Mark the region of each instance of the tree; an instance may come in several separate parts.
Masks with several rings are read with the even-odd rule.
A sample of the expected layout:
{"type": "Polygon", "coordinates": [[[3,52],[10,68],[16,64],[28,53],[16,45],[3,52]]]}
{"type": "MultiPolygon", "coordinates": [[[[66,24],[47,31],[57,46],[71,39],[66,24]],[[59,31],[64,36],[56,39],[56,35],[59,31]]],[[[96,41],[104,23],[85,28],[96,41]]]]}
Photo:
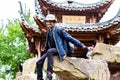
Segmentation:
{"type": "Polygon", "coordinates": [[[5,77],[8,73],[11,77],[12,75],[12,78],[15,78],[16,72],[20,71],[21,67],[21,65],[24,61],[25,60],[29,58],[30,58],[30,56],[27,51],[26,49],[28,45],[26,43],[26,39],[22,30],[17,19],[16,20],[10,21],[8,21],[8,24],[7,24],[5,29],[1,28],[0,29],[0,77],[5,78],[5,77]],[[3,68],[3,65],[5,69],[1,69],[3,68]],[[5,67],[6,65],[6,69],[5,67]],[[6,71],[3,71],[4,70],[6,71]]]}

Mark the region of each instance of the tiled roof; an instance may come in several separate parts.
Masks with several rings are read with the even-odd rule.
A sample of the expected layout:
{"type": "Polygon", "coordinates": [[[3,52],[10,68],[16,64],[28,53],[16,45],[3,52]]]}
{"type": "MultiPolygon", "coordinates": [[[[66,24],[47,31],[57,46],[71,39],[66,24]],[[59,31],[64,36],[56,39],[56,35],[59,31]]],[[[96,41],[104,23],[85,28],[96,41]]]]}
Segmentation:
{"type": "Polygon", "coordinates": [[[118,14],[113,18],[107,21],[103,22],[101,22],[93,24],[88,24],[90,23],[86,24],[72,24],[58,23],[63,27],[68,31],[86,31],[84,32],[89,31],[98,31],[106,29],[112,26],[112,25],[120,23],[120,10],[119,8],[118,14]]]}
{"type": "Polygon", "coordinates": [[[117,30],[116,28],[116,33],[120,33],[120,28],[118,28],[117,30]]]}
{"type": "Polygon", "coordinates": [[[21,2],[19,2],[20,6],[20,13],[21,21],[20,22],[24,23],[26,25],[26,29],[30,29],[35,32],[38,33],[42,32],[37,28],[39,27],[32,26],[27,22],[25,16],[24,17],[22,6],[21,2]]]}
{"type": "Polygon", "coordinates": [[[36,16],[39,16],[40,20],[44,20],[45,16],[42,14],[41,7],[39,4],[38,0],[35,0],[35,10],[36,16]]]}
{"type": "MultiPolygon", "coordinates": [[[[72,24],[58,23],[68,31],[78,31],[85,32],[90,31],[91,32],[96,31],[100,31],[108,28],[115,24],[116,24],[120,23],[120,8],[118,12],[116,15],[116,16],[109,20],[104,22],[101,22],[93,24],[88,23],[86,24],[72,24]]],[[[36,9],[38,10],[35,10],[39,12],[38,16],[39,16],[39,20],[40,18],[41,20],[40,15],[43,17],[44,17],[41,12],[42,11],[38,11],[40,10],[38,7],[38,5],[36,5],[36,9]]],[[[101,3],[112,1],[110,0],[103,0],[97,3],[93,3],[96,4],[103,4],[101,3]]],[[[118,32],[118,31],[119,30],[115,31],[118,32]]],[[[60,4],[62,4],[61,2],[60,4]]],[[[78,4],[80,4],[79,2],[78,4]]]]}
{"type": "Polygon", "coordinates": [[[46,1],[47,3],[57,7],[62,8],[68,10],[80,10],[81,11],[82,10],[95,9],[102,6],[107,4],[111,1],[113,0],[102,0],[98,2],[89,4],[85,4],[76,2],[73,0],[73,3],[69,4],[68,4],[67,0],[66,2],[63,2],[59,3],[61,2],[57,3],[59,2],[54,2],[50,0],[46,1]]]}
{"type": "MultiPolygon", "coordinates": [[[[93,32],[103,30],[108,28],[115,24],[116,24],[120,23],[120,8],[116,16],[113,18],[107,21],[103,22],[101,22],[93,24],[88,23],[86,24],[72,24],[58,23],[59,24],[68,31],[74,31],[85,32],[89,32],[87,31],[91,32],[95,31],[93,32]]],[[[39,13],[37,13],[39,17],[38,18],[40,19],[44,18],[44,17],[41,12],[40,10],[39,12],[40,8],[39,10],[38,6],[37,4],[35,9],[37,9],[35,11],[39,13]],[[42,15],[42,18],[41,17],[42,15]]],[[[33,27],[29,26],[29,28],[31,28],[36,31],[39,32],[40,31],[37,27],[35,30],[35,27],[31,26],[33,27]]],[[[21,19],[26,23],[24,20],[26,19],[21,15],[21,19]]],[[[111,1],[109,0],[104,0],[107,1],[111,1]]],[[[119,30],[116,30],[117,33],[119,30]]]]}

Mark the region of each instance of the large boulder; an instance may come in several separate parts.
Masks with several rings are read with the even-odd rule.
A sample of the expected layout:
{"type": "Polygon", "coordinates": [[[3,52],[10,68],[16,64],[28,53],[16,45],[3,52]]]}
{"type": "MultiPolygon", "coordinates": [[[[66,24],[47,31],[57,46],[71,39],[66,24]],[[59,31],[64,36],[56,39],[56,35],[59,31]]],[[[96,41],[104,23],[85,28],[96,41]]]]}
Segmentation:
{"type": "Polygon", "coordinates": [[[120,72],[117,72],[112,75],[111,76],[110,80],[120,80],[120,72]]]}
{"type": "Polygon", "coordinates": [[[36,66],[36,59],[34,58],[29,58],[31,59],[27,59],[23,64],[23,68],[22,75],[25,74],[34,74],[36,66]]]}
{"type": "Polygon", "coordinates": [[[120,63],[120,47],[114,46],[115,45],[110,45],[102,43],[97,43],[93,51],[93,59],[96,59],[105,60],[105,61],[113,63],[114,62],[120,63]]]}
{"type": "Polygon", "coordinates": [[[23,72],[22,70],[21,75],[19,71],[16,75],[16,80],[37,80],[36,75],[34,72],[35,72],[36,64],[36,59],[35,58],[31,58],[27,60],[23,63],[23,72]]]}
{"type": "Polygon", "coordinates": [[[24,75],[16,77],[16,80],[37,80],[36,75],[34,74],[24,74],[24,75]]]}
{"type": "Polygon", "coordinates": [[[97,43],[94,49],[92,55],[93,53],[93,59],[103,60],[107,61],[108,65],[111,75],[110,80],[120,80],[120,47],[114,46],[115,45],[110,45],[102,43],[97,43]]]}
{"type": "MultiPolygon", "coordinates": [[[[97,43],[94,49],[92,54],[93,54],[92,60],[82,58],[68,57],[64,60],[65,61],[60,62],[58,57],[56,55],[54,58],[54,72],[56,75],[60,77],[56,77],[61,79],[54,79],[57,80],[119,80],[120,78],[120,67],[119,69],[120,63],[120,48],[112,45],[108,45],[103,43],[97,43]]],[[[36,60],[34,58],[26,60],[24,64],[23,65],[23,69],[22,74],[18,75],[16,78],[16,80],[36,80],[36,75],[34,74],[36,65],[36,60]]],[[[46,70],[46,67],[43,68],[46,70]]],[[[44,66],[46,66],[45,64],[44,66]]]]}
{"type": "Polygon", "coordinates": [[[54,72],[59,76],[61,80],[109,80],[110,78],[110,74],[107,63],[105,62],[107,61],[99,60],[91,60],[80,58],[68,57],[63,61],[61,63],[57,57],[53,58],[55,59],[54,62],[54,72]]]}

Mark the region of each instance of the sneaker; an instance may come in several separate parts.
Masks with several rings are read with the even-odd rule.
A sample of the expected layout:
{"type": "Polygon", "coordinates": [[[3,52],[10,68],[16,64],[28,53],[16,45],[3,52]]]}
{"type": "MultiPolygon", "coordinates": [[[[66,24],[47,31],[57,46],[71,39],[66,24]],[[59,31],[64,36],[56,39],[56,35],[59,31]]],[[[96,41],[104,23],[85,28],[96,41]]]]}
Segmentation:
{"type": "Polygon", "coordinates": [[[45,80],[43,79],[36,79],[39,80],[45,80]]]}
{"type": "Polygon", "coordinates": [[[46,79],[47,80],[52,80],[52,73],[48,73],[46,79]]]}

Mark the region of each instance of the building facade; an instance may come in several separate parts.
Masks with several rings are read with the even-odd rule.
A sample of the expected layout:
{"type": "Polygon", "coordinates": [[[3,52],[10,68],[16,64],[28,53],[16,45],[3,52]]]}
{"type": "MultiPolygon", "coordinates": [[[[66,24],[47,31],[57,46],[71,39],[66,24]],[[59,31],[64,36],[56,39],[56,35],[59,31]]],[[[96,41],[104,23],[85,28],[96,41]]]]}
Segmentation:
{"type": "MultiPolygon", "coordinates": [[[[108,9],[114,1],[115,0],[102,0],[98,2],[90,4],[85,4],[77,2],[76,2],[73,0],[69,0],[60,3],[49,0],[35,0],[35,9],[36,15],[33,17],[38,27],[38,28],[35,27],[28,24],[25,19],[24,14],[23,16],[22,5],[21,8],[21,17],[22,21],[20,23],[21,27],[23,30],[28,41],[29,45],[29,49],[30,53],[37,54],[39,53],[42,54],[44,43],[45,45],[45,41],[46,27],[44,23],[44,17],[48,14],[53,14],[56,16],[57,22],[58,23],[69,33],[74,37],[81,41],[82,42],[87,46],[96,45],[96,43],[100,43],[100,42],[113,45],[117,43],[120,39],[120,9],[118,12],[115,16],[115,17],[107,21],[103,22],[99,22],[100,20],[104,15],[107,11],[108,9]]],[[[81,57],[85,57],[85,54],[87,52],[77,47],[75,49],[75,54],[72,56],[81,57]]]]}

